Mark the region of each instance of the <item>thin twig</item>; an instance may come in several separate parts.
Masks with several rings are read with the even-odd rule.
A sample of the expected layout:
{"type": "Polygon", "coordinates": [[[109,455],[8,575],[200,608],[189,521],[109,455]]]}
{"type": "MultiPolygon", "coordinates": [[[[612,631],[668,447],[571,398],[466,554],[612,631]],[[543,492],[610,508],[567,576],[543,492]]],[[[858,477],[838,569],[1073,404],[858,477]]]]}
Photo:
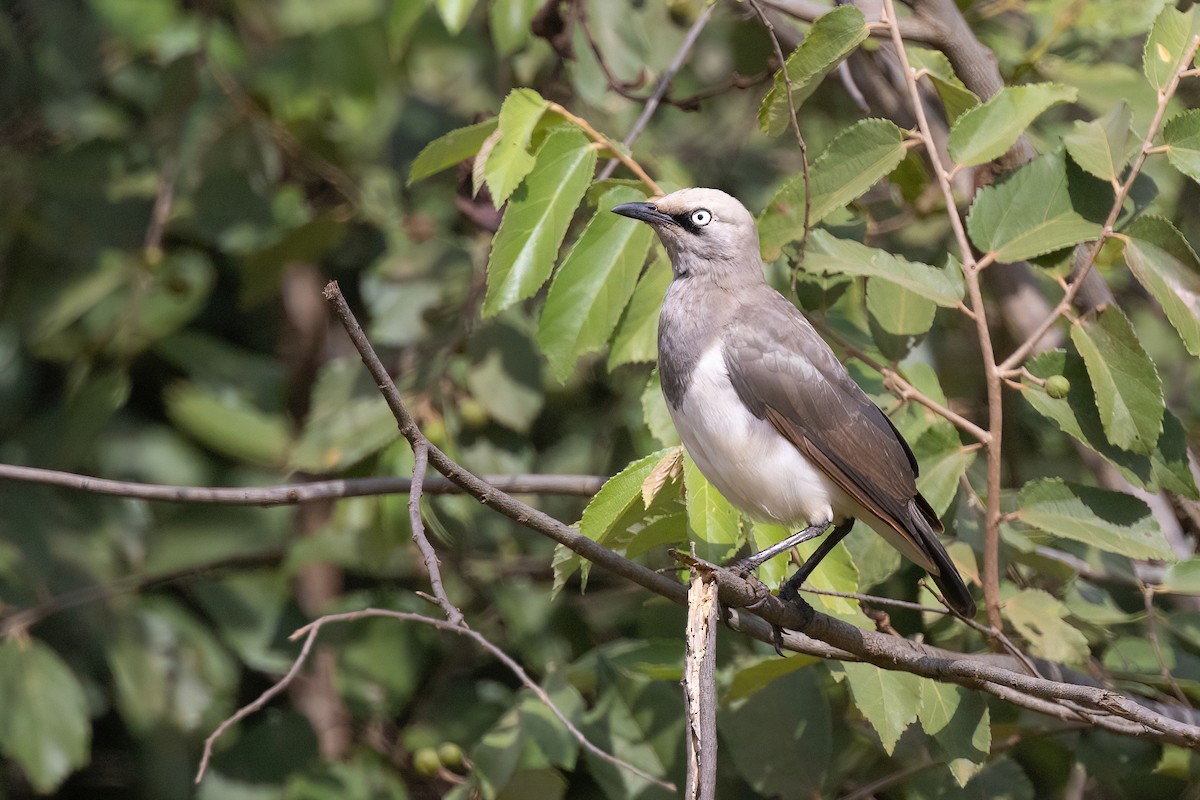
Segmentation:
{"type": "Polygon", "coordinates": [[[290,638],[294,639],[307,635],[314,635],[324,624],[353,621],[373,617],[384,617],[401,621],[425,624],[441,630],[469,638],[502,664],[547,707],[583,748],[597,757],[648,782],[673,792],[677,789],[673,783],[660,779],[621,759],[614,756],[591,742],[565,714],[538,683],[533,680],[520,664],[501,648],[477,631],[454,623],[418,614],[378,608],[368,608],[356,611],[326,615],[297,630],[290,638]]]}
{"type": "Polygon", "coordinates": [[[638,162],[625,152],[622,146],[616,143],[592,126],[587,120],[572,113],[560,104],[550,101],[546,107],[551,111],[558,114],[577,126],[591,139],[598,145],[609,151],[614,157],[624,165],[656,195],[663,194],[661,187],[648,175],[638,162]]]}
{"type": "Polygon", "coordinates": [[[988,401],[987,480],[987,506],[983,558],[983,587],[989,625],[996,630],[1003,630],[1003,620],[1000,610],[999,567],[999,525],[1001,510],[1001,449],[1003,422],[1003,386],[996,362],[980,281],[980,269],[968,239],[962,217],[958,210],[948,172],[944,168],[934,141],[917,84],[915,73],[908,61],[893,0],[884,0],[885,17],[891,28],[893,44],[904,75],[917,123],[917,130],[925,145],[926,153],[945,200],[947,216],[959,247],[967,289],[984,367],[988,401]]]}
{"type": "Polygon", "coordinates": [[[421,513],[421,504],[422,492],[428,464],[428,442],[419,439],[413,448],[414,456],[414,465],[412,473],[412,483],[408,506],[412,538],[421,553],[436,601],[452,624],[468,627],[461,610],[450,599],[444,587],[437,555],[426,535],[421,513]]]}
{"type": "MultiPolygon", "coordinates": [[[[630,148],[640,135],[664,98],[672,83],[711,17],[716,5],[714,2],[700,14],[689,29],[673,59],[661,76],[655,90],[646,101],[641,113],[623,141],[625,147],[630,148]]],[[[610,177],[615,169],[618,159],[614,158],[607,163],[598,175],[598,179],[602,180],[610,177]]]]}
{"type": "Polygon", "coordinates": [[[785,57],[773,24],[757,0],[747,0],[767,31],[776,57],[779,63],[788,107],[790,126],[796,138],[800,152],[804,189],[804,210],[802,235],[790,281],[790,293],[795,296],[799,274],[801,270],[809,239],[811,223],[811,183],[807,147],[800,128],[785,57]]]}
{"type": "Polygon", "coordinates": [[[1147,626],[1149,638],[1159,667],[1161,676],[1165,681],[1181,704],[1187,706],[1191,705],[1186,695],[1168,667],[1162,648],[1157,621],[1156,612],[1153,602],[1154,590],[1143,583],[1140,588],[1147,617],[1147,626]]]}
{"type": "MultiPolygon", "coordinates": [[[[55,486],[103,495],[146,500],[184,503],[266,507],[306,503],[311,501],[410,493],[412,485],[411,479],[402,477],[373,477],[317,481],[265,487],[188,487],[113,480],[60,471],[14,465],[0,464],[0,479],[55,486]]],[[[483,476],[483,480],[498,489],[513,494],[546,494],[590,497],[596,493],[607,478],[603,476],[518,474],[483,476]]],[[[423,487],[424,493],[438,495],[464,493],[462,487],[442,477],[429,477],[423,487]]]]}
{"type": "Polygon", "coordinates": [[[284,690],[294,680],[309,654],[315,641],[319,628],[314,627],[308,633],[298,655],[285,675],[253,701],[242,707],[218,726],[205,740],[202,757],[200,761],[194,783],[199,784],[204,776],[211,758],[214,744],[228,729],[241,720],[263,708],[274,697],[284,690]]]}

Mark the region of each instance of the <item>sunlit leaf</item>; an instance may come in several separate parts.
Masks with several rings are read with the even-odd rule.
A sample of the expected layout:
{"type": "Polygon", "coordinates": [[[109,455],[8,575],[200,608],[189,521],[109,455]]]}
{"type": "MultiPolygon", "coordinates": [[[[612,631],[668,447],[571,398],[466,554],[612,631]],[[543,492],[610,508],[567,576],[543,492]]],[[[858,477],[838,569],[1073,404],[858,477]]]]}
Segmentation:
{"type": "Polygon", "coordinates": [[[1071,328],[1071,337],[1086,365],[1096,394],[1097,405],[1106,435],[1114,445],[1141,453],[1149,453],[1159,438],[1165,409],[1160,378],[1154,364],[1144,350],[1128,319],[1117,306],[1110,305],[1071,328]]]}
{"type": "Polygon", "coordinates": [[[921,685],[921,705],[918,714],[922,726],[944,756],[948,767],[960,787],[965,785],[983,766],[988,757],[992,742],[989,709],[985,696],[961,686],[932,680],[922,680],[921,685]]]}
{"type": "Polygon", "coordinates": [[[526,176],[535,168],[535,157],[529,150],[534,131],[547,107],[547,102],[532,89],[517,89],[510,93],[503,102],[498,118],[498,137],[483,161],[483,173],[496,208],[500,208],[526,176]]]}
{"type": "Polygon", "coordinates": [[[1082,633],[1065,620],[1069,612],[1063,604],[1048,593],[1040,589],[1021,589],[1005,597],[1003,605],[1003,613],[1016,632],[1028,642],[1033,655],[1069,665],[1085,663],[1089,655],[1087,640],[1082,633]]]}
{"type": "Polygon", "coordinates": [[[601,199],[598,210],[564,259],[551,284],[538,327],[537,339],[557,378],[562,381],[569,377],[579,357],[602,347],[612,333],[634,290],[638,273],[643,265],[654,233],[650,226],[611,213],[610,208],[621,203],[644,199],[645,193],[628,187],[618,187],[605,194],[601,199]]]}
{"type": "Polygon", "coordinates": [[[980,250],[994,254],[998,262],[1009,263],[1030,258],[1094,239],[1099,236],[1101,226],[1084,218],[1072,205],[1065,162],[1060,156],[1048,155],[1039,158],[1022,167],[999,184],[982,189],[976,196],[967,221],[967,227],[972,241],[980,250]]]}
{"type": "Polygon", "coordinates": [[[597,157],[587,138],[577,130],[563,128],[549,133],[538,152],[536,165],[509,205],[494,239],[488,265],[488,285],[483,310],[484,316],[490,316],[536,292],[548,278],[569,224],[592,176],[597,157]]]}
{"type": "Polygon", "coordinates": [[[882,250],[870,247],[851,240],[837,238],[823,229],[812,230],[803,266],[806,272],[863,276],[888,281],[942,306],[955,307],[963,297],[963,280],[960,268],[952,260],[942,269],[904,259],[882,250]]]}
{"type": "Polygon", "coordinates": [[[1110,552],[1141,559],[1172,559],[1172,553],[1156,520],[1145,502],[1128,494],[1068,483],[1056,478],[1048,478],[1028,483],[1021,489],[1016,518],[1033,527],[1110,552]]]}
{"type": "Polygon", "coordinates": [[[1163,139],[1166,146],[1168,159],[1175,167],[1193,180],[1200,181],[1200,109],[1192,109],[1174,117],[1165,124],[1163,131],[1163,139]]]}
{"type": "Polygon", "coordinates": [[[457,34],[462,30],[478,0],[435,0],[435,5],[448,31],[452,34],[457,34]]]}
{"type": "Polygon", "coordinates": [[[1175,328],[1189,353],[1200,357],[1200,260],[1179,231],[1167,220],[1160,217],[1146,216],[1138,219],[1126,232],[1131,237],[1123,250],[1126,263],[1145,289],[1160,303],[1168,319],[1175,328]]]}
{"type": "Polygon", "coordinates": [[[885,752],[891,754],[904,731],[917,719],[921,704],[921,689],[922,679],[913,674],[882,669],[872,664],[843,662],[841,666],[845,673],[854,704],[878,733],[885,752]]]}
{"type": "Polygon", "coordinates": [[[947,117],[952,123],[960,117],[962,113],[978,105],[980,101],[977,95],[966,87],[958,77],[948,59],[941,51],[906,44],[906,52],[910,63],[914,69],[924,70],[936,89],[945,109],[947,117]]]}
{"type": "Polygon", "coordinates": [[[1056,104],[1072,102],[1076,99],[1076,88],[1057,84],[1043,83],[1008,87],[1002,89],[981,105],[964,112],[955,122],[949,135],[948,146],[951,157],[959,164],[969,166],[983,164],[1004,154],[1017,140],[1033,120],[1047,109],[1056,104]]]}
{"type": "Polygon", "coordinates": [[[673,277],[670,265],[662,249],[657,249],[656,254],[641,276],[613,337],[608,364],[610,370],[627,363],[652,362],[657,359],[657,335],[658,317],[666,291],[673,277]]]}
{"type": "Polygon", "coordinates": [[[924,296],[890,281],[879,278],[872,278],[868,281],[866,303],[873,338],[886,357],[895,360],[902,359],[929,331],[932,326],[937,307],[935,303],[924,296]]]}
{"type": "Polygon", "coordinates": [[[797,108],[810,96],[825,75],[868,37],[869,31],[861,11],[850,5],[841,5],[819,17],[813,24],[801,43],[787,59],[785,68],[788,80],[785,84],[783,69],[775,75],[774,85],[764,98],[758,114],[760,127],[771,136],[779,136],[789,125],[789,106],[786,89],[790,85],[793,105],[797,108]]]}
{"type": "Polygon", "coordinates": [[[687,516],[689,528],[698,540],[697,554],[709,560],[722,561],[731,556],[741,543],[741,515],[705,477],[689,455],[684,463],[684,480],[687,516]]]}
{"type": "MultiPolygon", "coordinates": [[[[858,122],[841,132],[810,166],[812,186],[809,223],[812,227],[833,212],[860,196],[895,169],[905,159],[904,132],[888,120],[867,119],[858,122]]],[[[799,173],[782,186],[759,217],[759,227],[763,256],[768,261],[776,260],[785,244],[801,240],[803,234],[805,199],[803,172],[799,173]]]]}
{"type": "Polygon", "coordinates": [[[1089,121],[1076,121],[1070,133],[1064,135],[1063,140],[1070,155],[1084,170],[1106,181],[1112,181],[1121,176],[1136,145],[1131,135],[1130,127],[1132,116],[1127,104],[1122,100],[1113,109],[1100,119],[1089,121]]]}
{"type": "Polygon", "coordinates": [[[1168,85],[1175,73],[1185,67],[1182,61],[1193,39],[1200,34],[1200,16],[1193,8],[1181,13],[1169,2],[1156,19],[1144,46],[1143,59],[1143,68],[1148,81],[1157,90],[1161,91],[1168,85]]]}

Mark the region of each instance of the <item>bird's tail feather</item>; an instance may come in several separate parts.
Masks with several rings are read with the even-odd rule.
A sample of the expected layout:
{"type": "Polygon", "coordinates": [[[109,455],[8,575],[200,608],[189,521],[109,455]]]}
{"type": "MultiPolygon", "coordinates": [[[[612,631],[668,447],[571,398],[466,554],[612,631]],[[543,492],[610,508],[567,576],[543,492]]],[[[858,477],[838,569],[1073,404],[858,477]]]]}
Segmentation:
{"type": "Polygon", "coordinates": [[[914,527],[920,532],[919,538],[922,548],[936,567],[938,571],[929,573],[948,605],[964,617],[973,617],[976,612],[976,604],[971,594],[949,556],[933,531],[943,529],[940,521],[923,497],[918,495],[909,503],[909,515],[914,527]]]}

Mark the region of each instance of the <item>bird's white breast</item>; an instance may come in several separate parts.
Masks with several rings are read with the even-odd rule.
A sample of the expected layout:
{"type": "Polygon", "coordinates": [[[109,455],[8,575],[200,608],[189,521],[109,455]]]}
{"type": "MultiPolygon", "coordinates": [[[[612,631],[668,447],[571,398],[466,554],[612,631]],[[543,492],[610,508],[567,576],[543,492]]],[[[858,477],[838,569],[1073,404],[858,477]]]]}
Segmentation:
{"type": "Polygon", "coordinates": [[[729,379],[721,347],[719,343],[706,351],[697,364],[679,408],[668,406],[683,444],[704,475],[737,507],[755,518],[787,524],[813,525],[841,519],[852,511],[843,492],[767,422],[753,416],[737,395],[729,379]]]}

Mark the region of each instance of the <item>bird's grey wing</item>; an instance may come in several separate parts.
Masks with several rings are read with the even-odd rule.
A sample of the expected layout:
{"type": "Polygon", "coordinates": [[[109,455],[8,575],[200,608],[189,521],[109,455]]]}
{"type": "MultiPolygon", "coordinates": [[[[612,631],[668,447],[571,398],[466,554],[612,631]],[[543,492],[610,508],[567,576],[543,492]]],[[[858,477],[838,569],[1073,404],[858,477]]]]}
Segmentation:
{"type": "Polygon", "coordinates": [[[922,530],[914,530],[912,511],[919,510],[932,529],[942,529],[933,511],[927,514],[915,484],[916,462],[910,450],[889,419],[856,384],[817,333],[788,301],[771,289],[769,297],[760,294],[753,303],[753,313],[741,314],[726,328],[724,341],[727,371],[737,394],[756,416],[766,420],[853,499],[887,523],[923,553],[930,549],[922,530]]]}

